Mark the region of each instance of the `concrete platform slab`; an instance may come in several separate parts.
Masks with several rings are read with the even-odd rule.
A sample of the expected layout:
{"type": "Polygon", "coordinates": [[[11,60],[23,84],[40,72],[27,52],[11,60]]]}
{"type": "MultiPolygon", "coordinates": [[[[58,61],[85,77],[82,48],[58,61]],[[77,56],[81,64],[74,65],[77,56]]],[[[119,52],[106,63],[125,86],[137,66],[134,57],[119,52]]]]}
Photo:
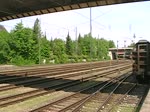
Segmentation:
{"type": "Polygon", "coordinates": [[[150,112],[150,88],[148,92],[148,93],[141,108],[140,112],[150,112]]]}

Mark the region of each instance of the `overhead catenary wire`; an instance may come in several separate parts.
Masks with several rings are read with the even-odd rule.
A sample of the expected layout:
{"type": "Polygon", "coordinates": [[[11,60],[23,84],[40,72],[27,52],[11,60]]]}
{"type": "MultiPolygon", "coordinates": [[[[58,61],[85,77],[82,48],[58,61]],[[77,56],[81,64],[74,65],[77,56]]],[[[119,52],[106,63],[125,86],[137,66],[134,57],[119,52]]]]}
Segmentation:
{"type": "MultiPolygon", "coordinates": [[[[78,12],[74,11],[72,12],[74,12],[85,18],[89,20],[90,18],[78,12]]],[[[102,24],[96,21],[93,20],[95,19],[91,19],[91,21],[97,23],[95,24],[99,24],[99,25],[104,27],[105,29],[105,25],[102,24]]]]}
{"type": "MultiPolygon", "coordinates": [[[[79,27],[81,25],[89,23],[89,21],[83,22],[83,23],[75,24],[75,25],[71,25],[71,26],[69,26],[69,28],[63,27],[62,26],[59,26],[57,24],[50,24],[51,23],[45,22],[45,21],[41,21],[41,24],[45,24],[47,26],[46,29],[49,29],[50,31],[52,30],[57,30],[57,31],[63,29],[66,30],[66,35],[69,29],[69,31],[73,31],[73,30],[75,26],[78,26],[79,27]],[[51,26],[55,26],[56,28],[55,29],[54,28],[51,28],[51,26]],[[71,28],[71,27],[73,27],[71,28]],[[50,30],[50,29],[52,29],[50,30]]],[[[29,24],[32,23],[32,25],[37,17],[36,16],[35,17],[22,18],[22,21],[26,21],[26,24],[27,24],[27,22],[29,22],[29,24]]],[[[94,23],[96,28],[97,27],[98,29],[103,30],[104,29],[99,27],[100,26],[94,23]]],[[[12,30],[13,26],[8,26],[11,27],[12,30]]],[[[42,17],[42,15],[40,17],[42,17]]],[[[28,25],[29,27],[30,25],[28,25]]],[[[19,20],[19,19],[18,19],[19,20]]],[[[27,25],[26,25],[27,26],[27,25]]],[[[48,33],[49,33],[49,32],[48,33]]],[[[52,34],[52,33],[51,33],[52,34]]]]}
{"type": "MultiPolygon", "coordinates": [[[[94,21],[96,19],[104,15],[105,13],[105,12],[101,14],[95,18],[90,21],[92,21],[94,22],[92,23],[96,25],[94,26],[101,30],[103,30],[105,27],[106,26],[96,21],[94,21]],[[102,28],[98,26],[100,26],[104,27],[102,28]]],[[[47,26],[48,27],[52,25],[54,25],[54,26],[59,28],[55,30],[58,30],[63,29],[67,31],[68,33],[68,29],[69,29],[70,32],[71,30],[71,28],[68,28],[63,27],[59,26],[58,26],[55,24],[50,24],[47,22],[40,21],[43,23],[41,24],[46,24],[47,26]]],[[[68,27],[73,27],[74,28],[76,26],[83,25],[81,24],[86,24],[86,22],[82,23],[77,24],[79,25],[73,25],[68,27]]],[[[50,1],[53,2],[61,6],[63,5],[61,4],[56,1],[50,1]]],[[[24,21],[31,21],[33,23],[32,19],[28,19],[24,18],[27,19],[24,21]]],[[[83,17],[89,19],[89,17],[85,16],[83,17]]],[[[79,13],[77,14],[80,14],[82,16],[84,15],[79,13]]],[[[51,28],[52,30],[55,28],[51,28]]],[[[88,21],[87,22],[88,24],[88,21]]],[[[49,27],[49,29],[50,29],[50,28],[49,27]]]]}

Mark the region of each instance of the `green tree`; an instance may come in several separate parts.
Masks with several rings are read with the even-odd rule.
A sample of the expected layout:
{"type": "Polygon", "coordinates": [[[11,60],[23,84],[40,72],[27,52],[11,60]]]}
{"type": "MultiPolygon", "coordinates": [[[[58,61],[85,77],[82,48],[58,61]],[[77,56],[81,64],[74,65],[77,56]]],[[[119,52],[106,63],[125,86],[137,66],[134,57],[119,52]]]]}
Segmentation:
{"type": "Polygon", "coordinates": [[[12,62],[17,63],[21,64],[19,63],[22,62],[22,64],[27,64],[36,62],[35,61],[35,56],[34,54],[35,50],[34,46],[35,47],[34,45],[35,41],[33,39],[33,33],[32,29],[28,28],[25,28],[22,23],[18,23],[15,27],[15,29],[11,31],[11,37],[12,41],[10,43],[11,50],[12,62]]]}
{"type": "Polygon", "coordinates": [[[77,53],[80,57],[82,54],[82,43],[83,37],[82,39],[81,34],[79,34],[77,42],[78,44],[76,45],[78,45],[77,49],[77,53]]]}
{"type": "Polygon", "coordinates": [[[10,40],[11,42],[10,35],[8,32],[4,31],[0,31],[0,41],[1,39],[0,46],[0,64],[5,64],[9,63],[11,59],[10,54],[11,50],[9,44],[10,40]]]}
{"type": "Polygon", "coordinates": [[[116,47],[114,43],[115,42],[111,40],[107,41],[109,42],[109,48],[115,48],[116,47]]]}
{"type": "Polygon", "coordinates": [[[41,51],[41,59],[45,59],[49,60],[50,58],[51,50],[50,46],[50,42],[44,37],[42,38],[41,39],[41,47],[40,45],[41,49],[40,47],[41,51]]]}
{"type": "Polygon", "coordinates": [[[135,45],[136,44],[132,42],[128,47],[134,47],[135,45]]]}
{"type": "Polygon", "coordinates": [[[41,33],[42,35],[41,30],[41,28],[39,19],[37,18],[34,23],[33,30],[33,39],[37,41],[35,42],[38,43],[39,42],[39,38],[41,38],[41,33]]]}
{"type": "Polygon", "coordinates": [[[108,56],[109,43],[108,41],[103,38],[99,39],[98,53],[99,60],[100,59],[107,59],[108,58],[107,54],[108,56]]]}
{"type": "Polygon", "coordinates": [[[61,39],[54,39],[53,44],[53,54],[55,55],[55,59],[56,63],[66,63],[67,61],[67,57],[65,49],[65,42],[61,39]]]}
{"type": "Polygon", "coordinates": [[[66,54],[71,56],[73,53],[73,43],[70,36],[69,37],[69,32],[66,38],[66,54]]]}
{"type": "Polygon", "coordinates": [[[35,49],[36,53],[35,51],[36,58],[35,56],[36,62],[37,63],[39,63],[40,65],[41,61],[41,38],[42,36],[40,22],[38,18],[37,18],[34,23],[33,30],[33,38],[35,42],[33,45],[35,46],[35,49]]]}
{"type": "Polygon", "coordinates": [[[92,38],[91,43],[91,58],[96,59],[97,57],[97,49],[98,51],[97,39],[96,38],[92,38]]]}
{"type": "Polygon", "coordinates": [[[84,35],[83,40],[81,43],[82,54],[85,55],[89,56],[90,57],[91,44],[92,38],[90,35],[91,34],[86,34],[88,35],[84,35]]]}

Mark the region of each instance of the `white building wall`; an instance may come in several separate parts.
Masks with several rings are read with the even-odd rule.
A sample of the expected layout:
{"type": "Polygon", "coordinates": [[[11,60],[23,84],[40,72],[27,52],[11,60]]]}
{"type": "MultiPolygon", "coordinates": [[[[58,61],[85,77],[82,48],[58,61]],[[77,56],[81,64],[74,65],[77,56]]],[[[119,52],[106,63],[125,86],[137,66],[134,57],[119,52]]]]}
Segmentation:
{"type": "Polygon", "coordinates": [[[110,51],[109,50],[108,56],[109,56],[112,61],[113,59],[112,52],[110,51]]]}

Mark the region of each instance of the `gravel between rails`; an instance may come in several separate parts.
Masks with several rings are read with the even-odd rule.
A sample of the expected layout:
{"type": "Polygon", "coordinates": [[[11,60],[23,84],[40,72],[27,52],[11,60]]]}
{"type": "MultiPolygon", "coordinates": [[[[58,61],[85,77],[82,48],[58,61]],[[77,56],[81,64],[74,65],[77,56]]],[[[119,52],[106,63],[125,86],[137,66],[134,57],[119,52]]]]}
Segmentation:
{"type": "MultiPolygon", "coordinates": [[[[60,90],[56,92],[62,91],[60,90]]],[[[46,95],[48,94],[44,95],[44,96],[48,96],[46,95]]],[[[26,102],[28,101],[24,101],[22,102],[26,102]]],[[[59,97],[58,94],[57,96],[59,97]]],[[[54,91],[53,93],[55,93],[54,91]]],[[[42,97],[41,95],[40,97],[42,97]]],[[[97,76],[97,75],[96,74],[96,76],[97,76]]],[[[85,78],[86,78],[86,77],[85,76],[85,78]]],[[[47,84],[48,84],[48,83],[47,82],[47,84]]],[[[66,94],[67,94],[67,93],[66,92],[66,94]]],[[[49,93],[49,95],[50,95],[50,94],[49,93]]],[[[61,97],[61,94],[60,95],[61,97]]],[[[35,97],[35,99],[36,99],[36,98],[35,97]]],[[[56,99],[57,99],[57,98],[56,97],[56,99]]],[[[10,107],[10,106],[9,105],[9,107],[10,107]]],[[[33,105],[33,107],[34,107],[34,106],[33,105]]]]}

